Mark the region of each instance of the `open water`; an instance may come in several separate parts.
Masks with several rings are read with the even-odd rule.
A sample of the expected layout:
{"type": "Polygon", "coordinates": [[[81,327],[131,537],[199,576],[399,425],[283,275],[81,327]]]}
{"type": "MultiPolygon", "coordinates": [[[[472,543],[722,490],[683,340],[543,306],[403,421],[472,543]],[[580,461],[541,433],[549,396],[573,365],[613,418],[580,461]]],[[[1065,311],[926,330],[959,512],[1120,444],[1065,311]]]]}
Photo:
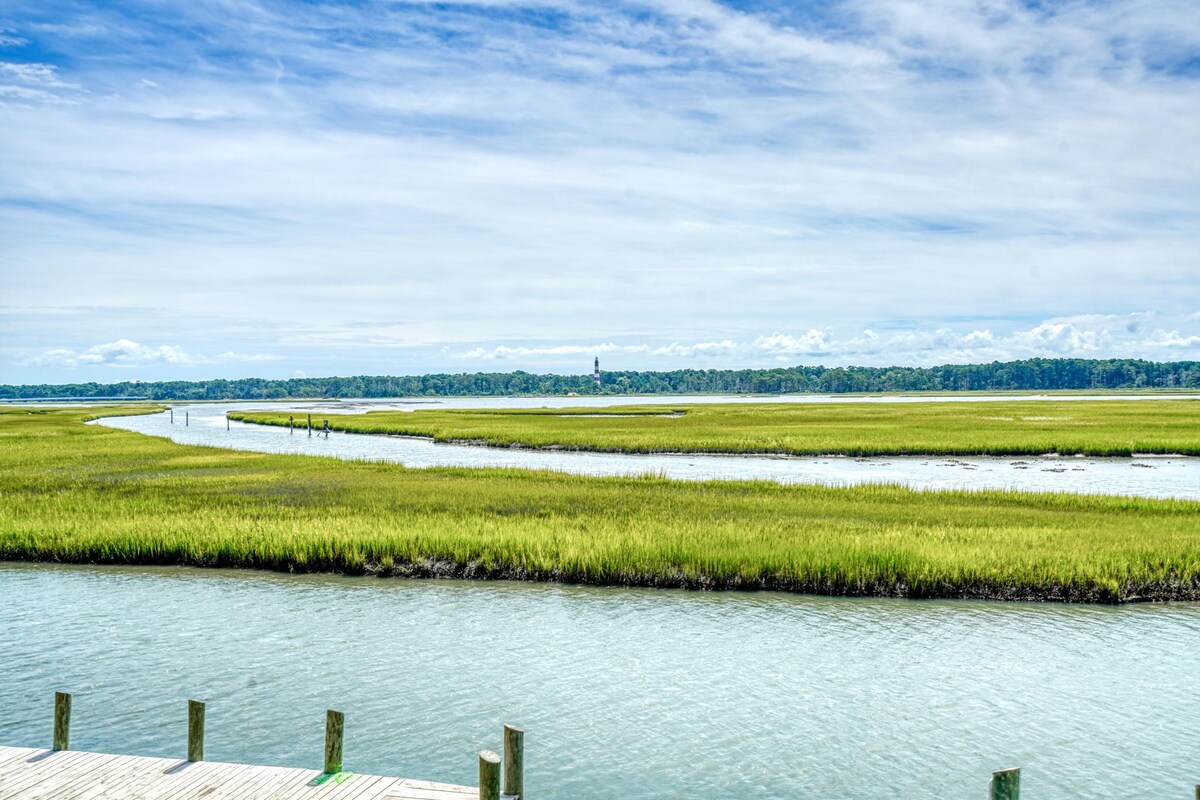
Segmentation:
{"type": "Polygon", "coordinates": [[[958,601],[918,601],[361,578],[164,568],[76,567],[0,564],[0,743],[49,746],[53,690],[74,692],[72,748],[176,757],[186,752],[186,699],[208,701],[208,759],[320,768],[326,707],[346,712],[346,770],[474,784],[478,749],[499,749],[504,722],[525,727],[527,794],[536,800],[835,798],[985,798],[991,770],[1020,765],[1025,797],[1035,800],[1078,798],[1190,798],[1200,778],[1200,604],[1104,607],[958,601]]]}

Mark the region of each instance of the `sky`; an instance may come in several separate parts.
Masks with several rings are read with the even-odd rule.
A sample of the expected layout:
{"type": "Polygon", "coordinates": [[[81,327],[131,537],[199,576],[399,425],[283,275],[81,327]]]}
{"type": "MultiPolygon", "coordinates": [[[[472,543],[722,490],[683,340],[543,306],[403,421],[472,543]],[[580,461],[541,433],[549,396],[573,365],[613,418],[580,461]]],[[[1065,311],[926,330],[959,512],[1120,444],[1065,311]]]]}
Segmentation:
{"type": "Polygon", "coordinates": [[[716,2],[712,0],[478,0],[474,2],[169,0],[5,0],[0,5],[0,384],[491,371],[588,373],[595,355],[606,369],[742,368],[798,365],[933,365],[1050,356],[1200,360],[1200,17],[1194,0],[1023,3],[998,0],[851,0],[847,2],[716,2]]]}

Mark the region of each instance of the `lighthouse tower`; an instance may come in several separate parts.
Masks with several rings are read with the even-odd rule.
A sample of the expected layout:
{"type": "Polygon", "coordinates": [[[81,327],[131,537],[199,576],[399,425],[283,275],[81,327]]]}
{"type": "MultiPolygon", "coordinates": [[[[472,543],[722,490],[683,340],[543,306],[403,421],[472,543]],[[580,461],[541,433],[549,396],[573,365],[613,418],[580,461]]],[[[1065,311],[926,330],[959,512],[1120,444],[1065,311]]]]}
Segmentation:
{"type": "Polygon", "coordinates": [[[601,383],[601,377],[600,373],[599,360],[596,356],[594,363],[594,376],[593,376],[595,385],[599,387],[601,383]]]}

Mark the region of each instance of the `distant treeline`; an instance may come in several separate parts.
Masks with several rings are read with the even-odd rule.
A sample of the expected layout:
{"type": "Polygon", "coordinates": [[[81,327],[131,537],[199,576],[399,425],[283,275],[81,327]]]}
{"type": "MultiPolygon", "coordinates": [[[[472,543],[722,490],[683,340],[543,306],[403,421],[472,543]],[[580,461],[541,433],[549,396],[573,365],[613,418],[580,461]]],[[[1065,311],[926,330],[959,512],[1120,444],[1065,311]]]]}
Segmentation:
{"type": "Polygon", "coordinates": [[[1001,390],[1086,390],[1146,388],[1200,388],[1200,362],[1153,362],[1141,360],[1033,359],[1020,361],[921,368],[891,367],[797,367],[751,370],[723,370],[625,371],[604,373],[601,387],[595,387],[591,375],[530,374],[525,372],[273,379],[99,383],[52,385],[0,385],[0,399],[104,397],[149,398],[153,400],[206,400],[434,396],[470,396],[640,394],[663,393],[821,393],[1001,390]]]}

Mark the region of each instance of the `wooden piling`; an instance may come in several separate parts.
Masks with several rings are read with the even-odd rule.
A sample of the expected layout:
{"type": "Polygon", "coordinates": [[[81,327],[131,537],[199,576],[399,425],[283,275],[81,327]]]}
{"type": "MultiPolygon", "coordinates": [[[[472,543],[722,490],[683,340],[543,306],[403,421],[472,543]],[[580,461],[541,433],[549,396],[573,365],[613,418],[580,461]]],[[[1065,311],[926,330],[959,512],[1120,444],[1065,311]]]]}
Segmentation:
{"type": "Polygon", "coordinates": [[[294,435],[294,416],[289,416],[289,433],[294,435]]]}
{"type": "Polygon", "coordinates": [[[190,412],[185,412],[185,426],[189,426],[190,424],[190,412]]]}
{"type": "Polygon", "coordinates": [[[187,759],[190,762],[204,761],[205,703],[189,699],[188,704],[188,736],[187,759]]]}
{"type": "Polygon", "coordinates": [[[500,757],[492,751],[484,750],[479,752],[479,800],[500,800],[500,757]]]}
{"type": "Polygon", "coordinates": [[[503,739],[503,788],[504,794],[524,800],[523,777],[523,729],[509,725],[505,725],[503,739]]]}
{"type": "Polygon", "coordinates": [[[170,416],[170,423],[173,424],[173,407],[169,408],[170,416]]]}
{"type": "Polygon", "coordinates": [[[342,771],[343,751],[344,713],[328,709],[326,724],[325,755],[324,773],[330,774],[342,771]]]}
{"type": "Polygon", "coordinates": [[[307,424],[308,434],[311,438],[312,434],[312,421],[311,414],[307,414],[307,424]]]}
{"type": "Polygon", "coordinates": [[[1020,768],[1012,768],[994,772],[990,787],[990,800],[1019,800],[1020,774],[1020,768]]]}
{"type": "Polygon", "coordinates": [[[230,419],[227,413],[226,417],[227,427],[227,431],[231,430],[230,429],[230,419]]]}
{"type": "Polygon", "coordinates": [[[56,692],[55,697],[53,734],[53,743],[52,750],[57,751],[64,751],[69,749],[69,735],[72,697],[70,693],[56,692]]]}

